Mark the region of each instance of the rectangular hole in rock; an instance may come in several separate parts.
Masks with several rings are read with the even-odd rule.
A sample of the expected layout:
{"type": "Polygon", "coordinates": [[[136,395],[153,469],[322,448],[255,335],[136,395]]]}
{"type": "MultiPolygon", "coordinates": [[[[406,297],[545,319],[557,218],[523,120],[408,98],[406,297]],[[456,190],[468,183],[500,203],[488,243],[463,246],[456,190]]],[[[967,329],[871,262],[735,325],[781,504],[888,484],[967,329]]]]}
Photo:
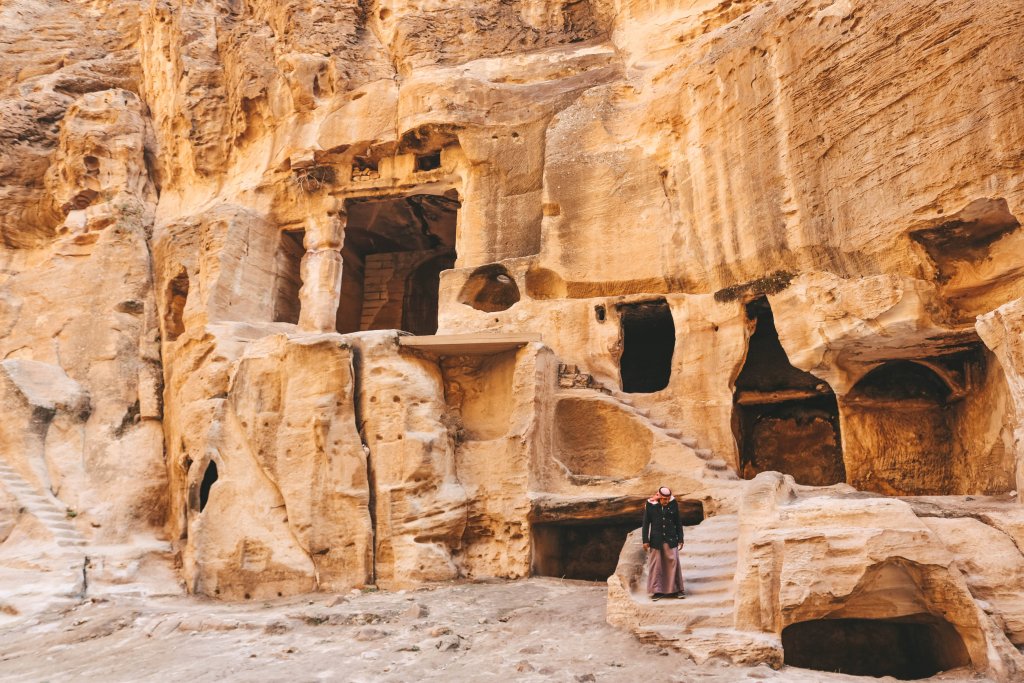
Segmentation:
{"type": "Polygon", "coordinates": [[[533,574],[538,575],[592,581],[603,581],[613,574],[627,535],[641,525],[638,521],[620,521],[576,523],[572,522],[540,524],[533,525],[533,574]]]}
{"type": "Polygon", "coordinates": [[[299,294],[302,283],[301,265],[305,250],[303,245],[305,230],[289,230],[281,232],[276,266],[277,270],[274,298],[274,322],[298,323],[301,307],[299,294]]]}
{"type": "Polygon", "coordinates": [[[675,344],[675,327],[671,312],[664,298],[656,301],[621,305],[617,308],[620,314],[622,341],[622,351],[620,359],[620,370],[622,391],[632,393],[647,393],[659,391],[667,387],[671,376],[672,361],[675,344]]]}
{"type": "Polygon", "coordinates": [[[419,172],[431,171],[441,167],[441,151],[424,154],[419,154],[415,156],[415,170],[419,172]]]}

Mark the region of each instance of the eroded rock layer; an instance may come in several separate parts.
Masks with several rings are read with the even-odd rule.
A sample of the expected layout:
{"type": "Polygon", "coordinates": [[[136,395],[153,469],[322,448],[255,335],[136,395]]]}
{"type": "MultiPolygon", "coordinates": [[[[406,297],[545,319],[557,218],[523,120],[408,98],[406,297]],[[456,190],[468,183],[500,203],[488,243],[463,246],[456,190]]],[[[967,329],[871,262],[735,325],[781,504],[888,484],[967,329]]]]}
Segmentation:
{"type": "MultiPolygon", "coordinates": [[[[0,427],[0,558],[12,572],[50,572],[55,593],[77,595],[159,574],[162,587],[239,600],[374,585],[392,589],[448,579],[548,575],[610,580],[609,619],[695,656],[852,671],[836,651],[866,647],[862,673],[913,678],[963,666],[1008,681],[1024,672],[1019,490],[1024,489],[1024,73],[1024,8],[1015,2],[515,0],[416,2],[409,0],[153,0],[149,2],[14,0],[0,7],[0,396],[7,418],[0,427]],[[643,500],[660,484],[672,486],[692,527],[694,600],[667,606],[646,600],[635,530],[643,500]],[[973,559],[983,549],[996,555],[998,570],[973,559]],[[882,645],[917,642],[914,657],[882,645]],[[814,654],[816,632],[833,645],[814,654]]],[[[27,591],[0,605],[15,620],[40,602],[27,591]]]]}

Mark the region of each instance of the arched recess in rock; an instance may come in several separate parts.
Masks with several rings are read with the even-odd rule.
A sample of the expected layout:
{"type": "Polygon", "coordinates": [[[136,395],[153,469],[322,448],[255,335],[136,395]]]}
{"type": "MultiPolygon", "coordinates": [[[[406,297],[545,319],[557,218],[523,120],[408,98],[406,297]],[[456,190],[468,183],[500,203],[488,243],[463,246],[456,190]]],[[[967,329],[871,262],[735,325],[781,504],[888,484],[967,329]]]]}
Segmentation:
{"type": "Polygon", "coordinates": [[[989,653],[994,651],[987,642],[986,631],[979,622],[979,611],[969,591],[951,575],[949,567],[935,564],[921,564],[899,557],[890,557],[867,567],[855,585],[839,593],[811,591],[803,602],[785,607],[781,633],[785,663],[791,666],[869,676],[889,676],[904,680],[924,678],[952,668],[967,667],[983,672],[989,667],[989,653]]]}
{"type": "Polygon", "coordinates": [[[463,304],[484,312],[495,312],[507,310],[520,300],[520,291],[514,279],[505,267],[499,264],[490,264],[477,268],[472,272],[460,291],[458,301],[463,304]]]}
{"type": "Polygon", "coordinates": [[[842,402],[846,463],[849,483],[860,489],[892,495],[958,495],[1002,492],[1013,488],[1013,454],[1006,444],[1010,442],[1008,414],[1013,410],[1001,366],[992,354],[978,346],[944,357],[890,360],[872,369],[857,382],[842,402]]]}
{"type": "Polygon", "coordinates": [[[746,316],[755,327],[750,339],[744,364],[735,382],[733,426],[740,454],[740,474],[749,480],[762,471],[776,471],[792,475],[798,483],[809,485],[829,485],[844,482],[846,477],[842,448],[837,400],[830,386],[822,379],[792,366],[779,340],[771,308],[766,298],[760,297],[746,305],[746,316]]]}
{"type": "Polygon", "coordinates": [[[409,276],[405,289],[406,294],[403,308],[402,329],[417,335],[433,335],[437,332],[439,303],[438,295],[441,272],[452,268],[455,262],[455,254],[441,254],[428,259],[416,267],[409,276]]]}

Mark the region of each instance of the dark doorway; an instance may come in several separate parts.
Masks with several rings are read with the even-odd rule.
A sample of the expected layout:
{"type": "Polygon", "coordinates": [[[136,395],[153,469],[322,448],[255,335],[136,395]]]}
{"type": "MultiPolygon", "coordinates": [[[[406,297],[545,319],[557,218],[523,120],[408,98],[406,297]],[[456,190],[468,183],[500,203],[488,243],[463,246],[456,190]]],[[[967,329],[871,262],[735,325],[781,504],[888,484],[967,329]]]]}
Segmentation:
{"type": "Polygon", "coordinates": [[[747,316],[756,326],[749,342],[747,357],[735,384],[734,405],[734,426],[740,451],[740,468],[742,476],[748,479],[763,471],[777,471],[792,475],[798,483],[809,485],[829,485],[846,481],[846,474],[841,447],[838,407],[835,395],[824,381],[791,365],[778,337],[768,299],[759,298],[747,305],[747,316]]]}
{"type": "Polygon", "coordinates": [[[438,325],[438,295],[441,272],[454,267],[455,257],[453,253],[444,253],[422,262],[410,275],[405,288],[406,298],[403,308],[402,329],[416,335],[432,335],[436,333],[438,325]]]}
{"type": "MultiPolygon", "coordinates": [[[[532,538],[532,575],[591,581],[604,581],[614,573],[627,536],[631,532],[641,527],[644,501],[633,501],[605,517],[561,520],[533,524],[531,528],[532,538]]],[[[704,520],[703,503],[698,500],[678,500],[680,515],[684,526],[694,526],[704,520]]],[[[591,501],[580,507],[586,508],[595,504],[591,501]]]]}
{"type": "Polygon", "coordinates": [[[426,195],[413,196],[382,199],[349,200],[346,204],[347,215],[343,250],[341,295],[336,322],[337,331],[342,333],[382,329],[399,329],[416,334],[434,334],[437,328],[439,273],[454,266],[455,258],[455,236],[459,201],[448,196],[426,195]]]}
{"type": "Polygon", "coordinates": [[[917,615],[900,619],[880,620],[850,618],[813,620],[794,624],[784,629],[782,635],[785,665],[844,674],[876,677],[889,676],[903,680],[927,678],[945,670],[971,665],[964,641],[950,623],[930,615],[917,615]]]}
{"type": "Polygon", "coordinates": [[[620,315],[622,339],[622,353],[620,359],[620,369],[622,390],[631,393],[650,393],[665,389],[670,381],[672,360],[675,344],[675,325],[668,305],[664,298],[656,301],[622,305],[618,307],[620,315]]]}
{"type": "Polygon", "coordinates": [[[211,460],[207,465],[200,487],[199,511],[202,512],[208,503],[211,488],[218,478],[218,471],[216,463],[211,460]]]}
{"type": "Polygon", "coordinates": [[[274,301],[274,322],[298,323],[300,314],[300,302],[299,293],[302,285],[301,270],[301,262],[305,253],[304,242],[305,230],[283,231],[280,236],[280,240],[277,256],[274,301]]]}
{"type": "Polygon", "coordinates": [[[638,520],[624,521],[579,523],[575,522],[539,524],[533,526],[533,575],[548,576],[591,581],[604,581],[614,573],[626,536],[641,525],[638,520]]]}

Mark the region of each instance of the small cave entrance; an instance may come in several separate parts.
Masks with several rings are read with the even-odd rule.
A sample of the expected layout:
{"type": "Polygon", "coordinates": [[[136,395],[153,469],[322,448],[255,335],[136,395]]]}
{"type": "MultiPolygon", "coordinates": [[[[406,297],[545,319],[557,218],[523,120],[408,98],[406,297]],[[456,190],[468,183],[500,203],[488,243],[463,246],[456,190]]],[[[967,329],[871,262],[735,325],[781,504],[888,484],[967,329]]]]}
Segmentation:
{"type": "Polygon", "coordinates": [[[218,479],[218,469],[216,463],[211,460],[206,467],[199,490],[199,511],[202,512],[205,508],[209,500],[211,489],[214,484],[218,479]]]}
{"type": "Polygon", "coordinates": [[[505,267],[499,264],[489,264],[478,268],[473,271],[459,293],[458,302],[484,312],[495,312],[507,310],[520,300],[520,291],[514,279],[505,267]]]}
{"type": "Polygon", "coordinates": [[[453,267],[456,259],[455,238],[459,201],[451,196],[421,194],[395,198],[353,199],[346,202],[347,219],[342,254],[342,284],[335,329],[342,333],[383,329],[398,329],[420,335],[437,333],[439,273],[453,267]]]}
{"type": "Polygon", "coordinates": [[[174,341],[185,331],[183,318],[189,292],[189,276],[187,270],[182,267],[179,271],[169,282],[167,286],[165,322],[165,337],[168,342],[174,341]]]}
{"type": "MultiPolygon", "coordinates": [[[[614,573],[627,536],[631,532],[641,527],[644,501],[635,501],[626,512],[622,507],[605,517],[577,519],[564,519],[532,524],[532,575],[546,576],[591,581],[605,581],[614,573]]],[[[680,515],[685,526],[699,524],[704,518],[703,503],[698,500],[678,500],[680,515]]]]}
{"type": "Polygon", "coordinates": [[[626,536],[641,525],[638,520],[621,520],[573,521],[533,525],[533,575],[593,581],[604,581],[614,573],[626,536]]]}
{"type": "Polygon", "coordinates": [[[778,337],[771,308],[766,298],[760,297],[747,305],[746,314],[756,327],[750,338],[746,360],[735,383],[734,406],[734,428],[740,452],[740,473],[749,480],[761,471],[777,471],[792,475],[798,483],[808,485],[830,485],[847,480],[840,436],[839,413],[836,397],[826,382],[791,365],[778,337]]]}
{"type": "Polygon", "coordinates": [[[675,341],[675,326],[669,306],[665,298],[654,301],[618,305],[621,326],[622,352],[620,358],[620,370],[622,391],[630,393],[651,393],[665,389],[669,384],[675,341]]]}
{"type": "Polygon", "coordinates": [[[274,322],[298,323],[300,315],[300,290],[302,285],[301,264],[305,252],[304,243],[305,231],[301,230],[281,231],[277,256],[274,301],[274,322]]]}
{"type": "Polygon", "coordinates": [[[930,677],[940,672],[971,665],[967,649],[960,635],[950,623],[931,615],[924,614],[885,620],[854,618],[822,619],[795,623],[783,629],[781,638],[784,650],[784,663],[790,666],[829,672],[876,677],[889,676],[902,680],[913,680],[930,677]]]}

